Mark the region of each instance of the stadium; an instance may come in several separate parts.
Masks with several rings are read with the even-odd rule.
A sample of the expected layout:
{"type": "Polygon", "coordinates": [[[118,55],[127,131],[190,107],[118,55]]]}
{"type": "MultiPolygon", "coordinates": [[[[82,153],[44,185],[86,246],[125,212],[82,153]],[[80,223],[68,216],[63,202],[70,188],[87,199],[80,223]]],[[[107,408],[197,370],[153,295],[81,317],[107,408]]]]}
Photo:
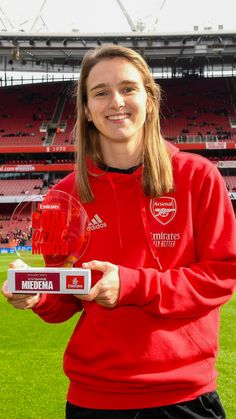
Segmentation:
{"type": "MultiPolygon", "coordinates": [[[[9,17],[1,7],[0,18],[2,28],[0,32],[0,253],[0,280],[5,279],[8,263],[15,259],[15,252],[31,251],[31,214],[26,212],[19,218],[17,228],[12,224],[12,215],[20,203],[33,200],[40,203],[44,194],[66,175],[74,170],[75,160],[74,126],[75,122],[75,86],[79,75],[81,61],[86,51],[99,45],[108,44],[127,46],[137,51],[145,58],[156,82],[160,85],[162,93],[161,110],[161,131],[164,138],[181,150],[202,155],[214,163],[223,177],[236,215],[236,31],[226,29],[221,25],[202,28],[195,26],[192,31],[165,33],[160,32],[153,27],[148,31],[142,18],[135,23],[125,7],[125,1],[116,4],[131,29],[125,32],[110,32],[82,33],[76,29],[66,32],[51,32],[45,29],[38,31],[36,25],[43,22],[44,1],[39,12],[33,17],[31,31],[13,29],[9,17]]],[[[0,307],[2,322],[0,330],[3,341],[1,361],[2,376],[0,380],[1,391],[0,419],[59,419],[63,417],[63,404],[56,400],[58,393],[63,402],[66,382],[59,374],[54,374],[54,369],[60,369],[60,362],[67,337],[74,324],[74,320],[53,329],[30,316],[26,318],[25,313],[12,313],[1,297],[0,307]],[[37,334],[39,338],[36,348],[32,344],[37,334]],[[42,387],[38,392],[37,380],[42,382],[42,387]],[[22,335],[25,340],[22,348],[22,335]],[[29,370],[33,373],[29,379],[29,370]]],[[[221,349],[218,368],[220,372],[220,391],[229,419],[236,418],[235,391],[235,370],[236,344],[234,328],[235,322],[236,303],[235,298],[222,310],[222,323],[224,327],[221,337],[221,349]]]]}

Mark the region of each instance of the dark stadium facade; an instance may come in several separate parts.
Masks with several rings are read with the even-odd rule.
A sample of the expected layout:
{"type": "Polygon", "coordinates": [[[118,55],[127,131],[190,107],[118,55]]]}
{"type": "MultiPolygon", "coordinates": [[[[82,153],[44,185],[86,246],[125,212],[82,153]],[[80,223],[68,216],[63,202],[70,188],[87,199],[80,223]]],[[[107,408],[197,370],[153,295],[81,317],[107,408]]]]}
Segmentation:
{"type": "Polygon", "coordinates": [[[209,76],[216,71],[223,74],[236,75],[236,32],[229,32],[222,30],[217,31],[207,30],[201,32],[197,31],[169,34],[165,33],[139,32],[105,34],[97,33],[69,33],[60,34],[48,33],[41,34],[33,33],[0,31],[0,71],[40,71],[44,72],[51,71],[59,71],[64,72],[79,71],[81,61],[86,51],[99,45],[113,43],[133,48],[143,55],[153,71],[158,69],[164,76],[167,69],[171,71],[172,77],[180,77],[186,73],[203,75],[208,68],[209,76]]]}

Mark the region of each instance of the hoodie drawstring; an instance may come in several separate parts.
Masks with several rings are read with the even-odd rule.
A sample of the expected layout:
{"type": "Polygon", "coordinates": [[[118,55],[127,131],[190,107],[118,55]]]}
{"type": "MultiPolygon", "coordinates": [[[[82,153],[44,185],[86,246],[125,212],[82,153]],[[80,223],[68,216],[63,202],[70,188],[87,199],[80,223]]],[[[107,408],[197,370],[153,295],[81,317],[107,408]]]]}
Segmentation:
{"type": "Polygon", "coordinates": [[[113,193],[116,206],[117,212],[117,224],[118,236],[119,240],[120,248],[123,249],[122,237],[121,232],[120,215],[120,210],[119,201],[116,193],[116,189],[112,179],[108,174],[107,176],[108,180],[111,187],[113,193]]]}

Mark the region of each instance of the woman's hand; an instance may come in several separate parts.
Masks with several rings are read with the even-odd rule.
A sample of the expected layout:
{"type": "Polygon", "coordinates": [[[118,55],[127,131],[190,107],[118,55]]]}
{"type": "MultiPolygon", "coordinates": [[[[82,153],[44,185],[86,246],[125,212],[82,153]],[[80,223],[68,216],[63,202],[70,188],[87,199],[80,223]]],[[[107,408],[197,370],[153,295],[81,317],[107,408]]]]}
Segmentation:
{"type": "Polygon", "coordinates": [[[8,285],[6,280],[3,284],[2,289],[1,291],[4,296],[11,305],[18,309],[30,309],[32,308],[39,302],[40,298],[40,294],[19,294],[11,293],[8,289],[8,285]]]}
{"type": "MultiPolygon", "coordinates": [[[[40,294],[18,294],[12,293],[8,290],[8,286],[7,279],[3,284],[1,291],[3,295],[11,305],[18,309],[30,309],[32,308],[39,302],[40,298],[40,294]]],[[[18,259],[13,262],[9,264],[10,268],[27,268],[28,266],[22,260],[18,259]]]]}
{"type": "Polygon", "coordinates": [[[83,263],[82,267],[86,269],[95,270],[103,272],[103,276],[91,289],[89,294],[85,295],[74,295],[78,298],[85,301],[95,301],[99,304],[106,307],[114,307],[118,301],[120,286],[119,271],[118,266],[107,262],[93,260],[93,261],[87,263],[83,263]]]}

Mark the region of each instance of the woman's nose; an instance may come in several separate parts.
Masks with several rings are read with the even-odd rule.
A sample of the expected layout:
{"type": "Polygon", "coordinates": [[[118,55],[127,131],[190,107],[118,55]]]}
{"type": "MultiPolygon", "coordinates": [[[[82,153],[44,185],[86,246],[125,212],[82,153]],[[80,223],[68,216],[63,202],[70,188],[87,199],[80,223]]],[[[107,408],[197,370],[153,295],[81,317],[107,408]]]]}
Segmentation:
{"type": "Polygon", "coordinates": [[[118,92],[114,92],[111,97],[111,106],[117,109],[121,109],[120,108],[125,106],[125,104],[124,97],[118,92]]]}

